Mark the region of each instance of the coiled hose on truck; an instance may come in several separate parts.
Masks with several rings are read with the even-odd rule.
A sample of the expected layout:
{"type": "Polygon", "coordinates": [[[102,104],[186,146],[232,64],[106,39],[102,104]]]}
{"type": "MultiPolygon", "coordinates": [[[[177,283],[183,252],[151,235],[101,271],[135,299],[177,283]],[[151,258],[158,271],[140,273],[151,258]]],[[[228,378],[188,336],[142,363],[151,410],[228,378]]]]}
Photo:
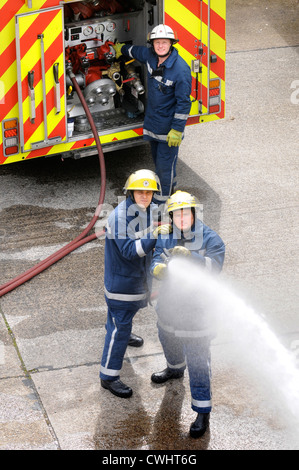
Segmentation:
{"type": "Polygon", "coordinates": [[[88,225],[81,234],[80,234],[72,241],[65,246],[22,274],[0,286],[0,297],[20,286],[40,273],[70,253],[86,243],[102,235],[104,232],[88,234],[95,224],[101,212],[105,196],[106,184],[106,172],[105,161],[101,144],[94,121],[91,114],[82,92],[72,71],[70,71],[69,74],[74,87],[78,95],[84,109],[92,130],[94,136],[99,157],[101,176],[101,186],[99,200],[94,216],[88,225]]]}

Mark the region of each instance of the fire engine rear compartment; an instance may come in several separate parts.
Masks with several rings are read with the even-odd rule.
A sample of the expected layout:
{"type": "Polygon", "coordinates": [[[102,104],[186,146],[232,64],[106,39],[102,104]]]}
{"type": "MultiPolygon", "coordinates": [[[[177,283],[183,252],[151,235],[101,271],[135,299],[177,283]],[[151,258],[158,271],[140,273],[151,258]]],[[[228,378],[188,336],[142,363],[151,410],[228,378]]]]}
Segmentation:
{"type": "Polygon", "coordinates": [[[225,0],[206,0],[199,2],[164,0],[76,0],[70,1],[50,0],[38,2],[26,0],[20,0],[23,6],[10,2],[0,7],[0,24],[7,29],[3,46],[6,68],[2,84],[2,123],[0,135],[0,164],[59,154],[76,158],[96,153],[95,141],[81,103],[72,83],[73,73],[82,92],[92,114],[105,152],[119,149],[142,143],[144,113],[147,100],[147,66],[124,57],[115,61],[113,45],[116,41],[129,44],[146,46],[148,33],[159,23],[167,23],[179,37],[178,52],[191,68],[192,78],[191,109],[187,126],[223,118],[225,113],[225,0]]]}
{"type": "MultiPolygon", "coordinates": [[[[143,66],[135,61],[131,61],[127,58],[116,61],[112,44],[116,42],[131,44],[146,45],[147,34],[151,29],[154,22],[159,20],[157,7],[142,1],[126,2],[127,8],[122,12],[112,14],[104,10],[94,10],[89,18],[85,18],[78,11],[76,3],[64,6],[64,37],[66,68],[71,67],[82,90],[85,98],[93,116],[99,135],[107,133],[117,132],[134,127],[142,127],[144,114],[146,95],[146,72],[143,66]]],[[[68,137],[69,141],[88,138],[91,133],[89,124],[77,94],[72,90],[70,79],[66,73],[66,84],[67,94],[66,105],[68,124],[68,137]]]]}
{"type": "MultiPolygon", "coordinates": [[[[113,46],[115,42],[130,44],[146,45],[148,32],[152,30],[153,24],[160,21],[157,3],[137,0],[127,0],[115,2],[73,2],[40,11],[18,16],[17,23],[18,87],[20,110],[20,143],[22,152],[28,152],[63,143],[83,141],[92,137],[91,128],[77,93],[73,88],[70,75],[74,74],[92,114],[99,136],[135,129],[142,129],[146,99],[146,71],[143,65],[126,57],[116,60],[113,46]],[[23,50],[26,50],[30,27],[33,22],[41,24],[39,34],[35,31],[31,33],[31,41],[35,44],[36,56],[40,57],[39,64],[32,65],[23,50]],[[56,32],[62,27],[59,47],[55,47],[52,43],[53,30],[48,27],[52,21],[56,24],[56,32]],[[100,5],[106,4],[106,10],[100,5]],[[24,76],[26,83],[24,88],[24,76]]],[[[136,134],[135,143],[142,143],[142,131],[136,134]]],[[[96,148],[92,146],[85,150],[85,154],[96,153],[96,148]]],[[[129,145],[134,144],[129,138],[129,145]]],[[[119,144],[112,143],[114,148],[119,144]]],[[[121,146],[127,146],[124,141],[121,146]]]]}

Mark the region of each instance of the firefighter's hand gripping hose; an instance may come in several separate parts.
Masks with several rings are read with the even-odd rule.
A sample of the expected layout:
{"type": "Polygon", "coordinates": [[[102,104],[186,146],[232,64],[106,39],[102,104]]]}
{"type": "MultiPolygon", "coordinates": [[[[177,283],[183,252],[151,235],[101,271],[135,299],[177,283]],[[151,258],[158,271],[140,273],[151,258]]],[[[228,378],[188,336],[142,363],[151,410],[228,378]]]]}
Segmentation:
{"type": "Polygon", "coordinates": [[[99,156],[101,176],[101,186],[98,204],[94,216],[88,225],[82,233],[78,235],[75,239],[59,250],[27,271],[8,282],[0,286],[0,297],[13,290],[17,287],[23,284],[49,267],[70,253],[84,244],[98,237],[103,234],[103,232],[99,233],[88,234],[94,226],[101,212],[102,206],[104,201],[106,185],[106,173],[105,162],[101,144],[93,119],[80,88],[72,71],[70,71],[69,74],[75,89],[79,97],[91,127],[95,140],[99,156]]]}

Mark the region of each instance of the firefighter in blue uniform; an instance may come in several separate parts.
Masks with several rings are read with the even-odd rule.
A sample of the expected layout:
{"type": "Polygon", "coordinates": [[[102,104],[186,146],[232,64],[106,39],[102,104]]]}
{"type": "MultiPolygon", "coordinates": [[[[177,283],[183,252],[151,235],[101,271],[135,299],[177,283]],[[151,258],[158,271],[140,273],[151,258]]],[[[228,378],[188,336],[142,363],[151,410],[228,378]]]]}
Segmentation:
{"type": "Polygon", "coordinates": [[[132,395],[132,389],[123,383],[119,378],[125,352],[128,345],[137,347],[143,345],[143,339],[131,333],[133,319],[138,310],[147,305],[150,289],[150,274],[148,277],[152,255],[152,251],[155,245],[158,234],[163,232],[163,224],[153,230],[152,217],[152,212],[155,206],[152,202],[153,194],[160,191],[160,184],[157,175],[150,170],[138,170],[128,178],[124,188],[128,197],[118,205],[114,211],[109,216],[106,228],[105,251],[105,272],[104,276],[105,298],[108,308],[106,328],[106,334],[100,369],[101,386],[115,395],[126,399],[132,395]]]}
{"type": "MultiPolygon", "coordinates": [[[[210,380],[211,373],[210,366],[210,342],[215,333],[209,314],[199,307],[196,299],[196,305],[184,297],[179,289],[167,291],[167,281],[163,286],[163,294],[157,303],[158,329],[159,337],[166,358],[167,366],[165,370],[153,374],[151,380],[155,383],[163,383],[171,379],[183,377],[186,364],[188,368],[192,401],[191,408],[198,413],[197,417],[190,427],[190,435],[196,438],[203,435],[209,424],[210,412],[212,408],[210,380]]],[[[167,278],[168,262],[173,256],[185,256],[191,261],[214,273],[220,273],[224,261],[225,249],[224,243],[217,233],[203,223],[197,216],[198,205],[195,198],[189,193],[182,191],[178,191],[169,198],[167,205],[167,210],[172,221],[173,231],[167,236],[160,235],[157,241],[151,267],[151,271],[154,277],[161,280],[167,278]]]]}
{"type": "Polygon", "coordinates": [[[183,140],[185,126],[188,118],[191,106],[190,98],[192,77],[190,68],[173,46],[178,40],[170,26],[160,24],[153,29],[148,38],[150,47],[126,45],[121,43],[115,43],[116,59],[123,55],[137,60],[141,63],[146,64],[148,73],[148,96],[143,129],[144,140],[149,140],[151,144],[151,149],[156,173],[161,181],[161,195],[155,195],[155,203],[160,204],[165,203],[176,185],[176,168],[179,146],[183,140]]]}

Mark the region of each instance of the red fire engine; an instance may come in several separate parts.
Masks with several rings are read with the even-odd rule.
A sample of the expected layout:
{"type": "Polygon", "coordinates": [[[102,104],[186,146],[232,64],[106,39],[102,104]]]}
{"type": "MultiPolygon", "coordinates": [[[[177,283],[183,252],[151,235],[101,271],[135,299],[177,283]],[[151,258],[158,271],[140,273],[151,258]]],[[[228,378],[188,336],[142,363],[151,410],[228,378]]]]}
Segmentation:
{"type": "Polygon", "coordinates": [[[146,45],[148,34],[156,24],[165,23],[178,33],[179,43],[175,46],[191,68],[193,77],[192,104],[188,125],[224,118],[225,107],[225,0],[92,0],[86,1],[32,0],[0,0],[0,62],[1,66],[0,95],[1,128],[0,135],[0,165],[38,157],[59,154],[76,158],[97,152],[93,135],[81,103],[68,75],[68,65],[70,64],[94,119],[104,152],[142,143],[144,109],[147,98],[146,69],[136,62],[119,63],[115,58],[112,45],[115,41],[140,45],[146,45]]]}

